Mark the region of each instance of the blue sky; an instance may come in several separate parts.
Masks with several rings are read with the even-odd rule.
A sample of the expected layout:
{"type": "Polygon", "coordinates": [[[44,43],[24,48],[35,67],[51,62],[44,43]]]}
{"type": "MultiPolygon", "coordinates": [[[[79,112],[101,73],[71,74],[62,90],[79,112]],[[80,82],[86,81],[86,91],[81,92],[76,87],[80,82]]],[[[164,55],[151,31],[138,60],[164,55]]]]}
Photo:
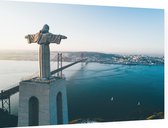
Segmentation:
{"type": "Polygon", "coordinates": [[[109,53],[130,54],[164,54],[164,10],[158,9],[151,9],[118,7],[96,6],[55,4],[39,3],[13,2],[0,2],[0,18],[1,16],[0,25],[1,30],[0,33],[0,50],[10,49],[21,50],[38,50],[38,44],[27,44],[27,42],[24,38],[24,36],[30,33],[36,33],[41,29],[43,25],[47,23],[50,27],[50,31],[51,33],[67,35],[68,39],[67,40],[63,40],[60,45],[51,44],[51,50],[66,51],[92,51],[109,53]]]}

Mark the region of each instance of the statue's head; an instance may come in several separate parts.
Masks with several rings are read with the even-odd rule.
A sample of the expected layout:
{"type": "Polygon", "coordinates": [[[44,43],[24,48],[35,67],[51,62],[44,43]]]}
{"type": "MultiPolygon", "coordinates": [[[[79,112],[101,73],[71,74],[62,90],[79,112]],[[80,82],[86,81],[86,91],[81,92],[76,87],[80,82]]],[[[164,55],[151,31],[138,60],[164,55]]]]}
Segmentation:
{"type": "Polygon", "coordinates": [[[48,33],[49,31],[49,26],[46,24],[45,24],[42,29],[41,32],[44,33],[48,33]]]}

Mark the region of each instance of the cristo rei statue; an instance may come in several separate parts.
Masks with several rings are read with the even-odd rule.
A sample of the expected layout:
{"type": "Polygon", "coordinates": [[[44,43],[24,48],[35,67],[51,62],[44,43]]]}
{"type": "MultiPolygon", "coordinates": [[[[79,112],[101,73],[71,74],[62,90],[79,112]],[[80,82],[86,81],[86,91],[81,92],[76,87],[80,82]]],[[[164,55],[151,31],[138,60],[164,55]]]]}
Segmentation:
{"type": "Polygon", "coordinates": [[[63,39],[67,39],[67,37],[62,35],[56,35],[49,32],[49,27],[46,23],[43,27],[38,33],[34,34],[30,34],[24,37],[28,40],[28,43],[36,43],[40,45],[39,50],[39,64],[40,72],[40,76],[39,76],[41,80],[49,80],[51,76],[50,71],[50,49],[49,44],[52,43],[60,44],[62,38],[63,39]]]}

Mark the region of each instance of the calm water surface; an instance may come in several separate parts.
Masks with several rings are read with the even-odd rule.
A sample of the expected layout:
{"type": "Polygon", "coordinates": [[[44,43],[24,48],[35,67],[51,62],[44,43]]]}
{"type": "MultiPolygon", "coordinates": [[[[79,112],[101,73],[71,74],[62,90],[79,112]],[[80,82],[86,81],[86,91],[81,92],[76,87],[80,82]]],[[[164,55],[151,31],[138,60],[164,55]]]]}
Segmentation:
{"type": "Polygon", "coordinates": [[[69,112],[69,116],[71,120],[79,118],[84,118],[84,119],[88,118],[92,119],[99,118],[105,121],[127,120],[140,119],[146,119],[148,116],[158,112],[164,112],[164,66],[144,66],[136,65],[138,66],[116,65],[101,64],[95,63],[90,63],[73,77],[70,81],[68,87],[67,85],[68,94],[69,112]]]}
{"type": "MultiPolygon", "coordinates": [[[[84,119],[88,118],[93,119],[98,118],[104,121],[130,120],[133,119],[144,119],[150,115],[159,112],[164,112],[164,66],[142,66],[138,65],[134,66],[124,65],[114,65],[93,63],[89,63],[82,67],[81,64],[78,64],[69,68],[63,72],[69,82],[67,86],[68,105],[69,113],[69,120],[80,119],[84,119]]],[[[38,62],[34,61],[6,61],[0,60],[0,89],[6,89],[18,84],[21,79],[25,79],[27,76],[32,77],[32,74],[37,76],[38,66],[38,62]]],[[[18,93],[11,97],[12,103],[12,113],[17,115],[18,105],[18,93]]],[[[52,69],[57,68],[56,63],[51,62],[52,69]]],[[[65,66],[68,63],[64,63],[65,66]]]]}

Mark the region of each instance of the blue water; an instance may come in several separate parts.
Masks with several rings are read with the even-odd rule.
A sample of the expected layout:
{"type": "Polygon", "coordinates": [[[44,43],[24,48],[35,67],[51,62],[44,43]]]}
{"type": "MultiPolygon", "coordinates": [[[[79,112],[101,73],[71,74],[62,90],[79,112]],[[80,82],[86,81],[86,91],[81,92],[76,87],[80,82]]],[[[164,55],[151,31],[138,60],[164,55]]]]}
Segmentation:
{"type": "MultiPolygon", "coordinates": [[[[67,80],[69,81],[67,87],[68,104],[69,114],[69,120],[82,119],[87,119],[85,118],[93,119],[98,118],[104,121],[119,121],[123,120],[146,119],[150,115],[159,112],[164,112],[164,66],[144,66],[136,65],[132,66],[126,65],[101,64],[95,63],[89,63],[81,68],[81,64],[78,64],[69,68],[63,72],[65,75],[67,80]]],[[[25,77],[37,74],[38,68],[38,62],[34,61],[6,61],[0,60],[0,89],[4,89],[8,88],[14,84],[18,82],[25,77]]],[[[12,113],[17,115],[18,103],[18,94],[11,97],[12,103],[12,113]]],[[[52,68],[53,69],[57,67],[55,63],[51,62],[52,68]]],[[[65,66],[68,63],[64,63],[65,66]]]]}
{"type": "Polygon", "coordinates": [[[81,118],[88,118],[92,119],[99,118],[105,121],[113,121],[145,119],[150,115],[159,112],[164,112],[164,66],[144,66],[136,65],[138,66],[117,65],[113,65],[93,63],[89,63],[86,67],[79,71],[74,77],[70,79],[69,85],[67,86],[68,98],[69,112],[69,116],[70,120],[81,118]]]}

